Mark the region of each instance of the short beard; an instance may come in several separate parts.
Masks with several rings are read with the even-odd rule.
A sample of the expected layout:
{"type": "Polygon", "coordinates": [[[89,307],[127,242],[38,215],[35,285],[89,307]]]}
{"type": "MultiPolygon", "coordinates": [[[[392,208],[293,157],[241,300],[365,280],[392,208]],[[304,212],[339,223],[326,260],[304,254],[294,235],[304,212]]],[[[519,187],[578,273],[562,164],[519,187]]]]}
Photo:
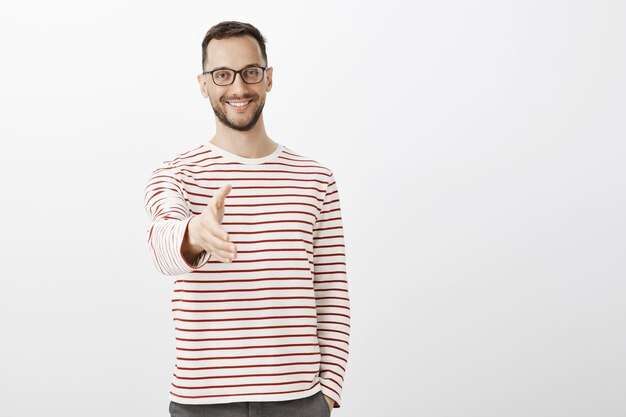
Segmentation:
{"type": "MultiPolygon", "coordinates": [[[[221,111],[221,109],[214,107],[212,103],[211,103],[214,113],[219,120],[225,125],[232,129],[240,131],[248,131],[252,129],[256,124],[262,113],[263,108],[265,103],[263,102],[257,109],[248,123],[242,126],[236,125],[234,124],[227,118],[225,113],[221,111]]],[[[226,102],[225,106],[229,105],[226,102]]]]}

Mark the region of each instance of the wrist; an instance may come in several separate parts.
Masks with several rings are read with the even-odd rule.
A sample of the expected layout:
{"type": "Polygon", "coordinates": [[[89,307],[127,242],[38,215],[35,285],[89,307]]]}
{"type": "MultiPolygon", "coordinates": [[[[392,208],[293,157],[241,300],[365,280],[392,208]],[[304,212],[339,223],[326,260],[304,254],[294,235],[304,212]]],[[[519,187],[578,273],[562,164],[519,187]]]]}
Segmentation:
{"type": "Polygon", "coordinates": [[[197,216],[193,216],[187,225],[187,229],[183,241],[183,252],[191,257],[195,257],[205,250],[199,243],[197,236],[197,230],[198,226],[197,223],[199,220],[197,216]]]}

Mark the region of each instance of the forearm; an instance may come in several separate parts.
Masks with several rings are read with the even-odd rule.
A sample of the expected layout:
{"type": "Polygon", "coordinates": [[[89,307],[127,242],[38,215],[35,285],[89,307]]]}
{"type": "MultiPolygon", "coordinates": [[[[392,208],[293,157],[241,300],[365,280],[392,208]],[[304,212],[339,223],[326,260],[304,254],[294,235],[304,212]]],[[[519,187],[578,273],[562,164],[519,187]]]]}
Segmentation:
{"type": "Polygon", "coordinates": [[[158,270],[165,275],[178,275],[195,271],[204,265],[209,260],[209,255],[198,248],[194,242],[193,235],[188,233],[189,224],[194,218],[185,199],[181,181],[178,177],[175,166],[167,164],[155,170],[147,181],[145,190],[144,201],[145,208],[150,218],[150,222],[147,233],[147,242],[155,264],[158,270]]]}
{"type": "Polygon", "coordinates": [[[152,224],[148,233],[148,244],[155,263],[160,272],[165,275],[177,275],[191,272],[200,268],[208,261],[209,255],[204,252],[190,258],[185,257],[182,252],[182,243],[188,221],[184,220],[171,219],[158,221],[152,224]]]}

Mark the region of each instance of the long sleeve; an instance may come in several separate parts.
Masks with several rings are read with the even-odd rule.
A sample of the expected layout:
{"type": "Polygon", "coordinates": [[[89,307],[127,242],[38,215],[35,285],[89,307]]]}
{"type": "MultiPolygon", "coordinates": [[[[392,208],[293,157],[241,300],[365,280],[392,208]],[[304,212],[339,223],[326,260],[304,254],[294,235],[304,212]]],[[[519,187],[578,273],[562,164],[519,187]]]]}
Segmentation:
{"type": "Polygon", "coordinates": [[[163,275],[178,275],[199,269],[210,260],[210,254],[203,252],[199,255],[194,264],[190,265],[182,255],[181,248],[188,224],[191,219],[191,213],[183,193],[183,185],[175,166],[166,161],[162,166],[153,171],[145,186],[144,203],[145,209],[149,215],[149,226],[147,232],[147,242],[156,267],[163,275]]]}
{"type": "Polygon", "coordinates": [[[314,283],[318,321],[317,330],[321,353],[320,381],[322,386],[322,393],[335,401],[335,409],[340,407],[342,388],[347,364],[350,327],[350,312],[346,266],[345,248],[339,195],[336,182],[331,172],[320,214],[316,220],[313,231],[314,263],[314,283]]]}

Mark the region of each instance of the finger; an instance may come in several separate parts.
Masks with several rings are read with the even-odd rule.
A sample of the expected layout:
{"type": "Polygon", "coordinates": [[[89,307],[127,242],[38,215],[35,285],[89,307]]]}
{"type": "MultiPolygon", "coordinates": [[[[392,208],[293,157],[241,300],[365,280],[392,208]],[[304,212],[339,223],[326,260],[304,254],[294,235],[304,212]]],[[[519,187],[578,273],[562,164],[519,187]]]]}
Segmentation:
{"type": "Polygon", "coordinates": [[[207,245],[210,252],[221,258],[230,259],[234,259],[236,256],[236,250],[232,244],[218,241],[216,244],[211,244],[207,245]]]}
{"type": "Polygon", "coordinates": [[[219,223],[211,219],[208,225],[209,237],[213,237],[218,240],[224,242],[229,242],[230,238],[229,234],[223,229],[219,223]]]}
{"type": "Polygon", "coordinates": [[[235,257],[234,253],[229,252],[218,249],[213,250],[215,251],[210,252],[217,257],[222,260],[228,261],[232,261],[235,257]]]}
{"type": "Polygon", "coordinates": [[[200,239],[201,237],[200,245],[209,252],[213,253],[218,250],[223,251],[222,256],[230,256],[232,257],[236,255],[236,245],[230,241],[230,237],[228,233],[223,230],[218,223],[211,219],[205,224],[205,228],[201,232],[200,239]]]}
{"type": "Polygon", "coordinates": [[[215,253],[211,253],[211,256],[216,259],[223,263],[228,263],[233,262],[228,259],[228,258],[217,256],[215,253]]]}
{"type": "Polygon", "coordinates": [[[212,246],[214,250],[220,250],[229,253],[235,254],[236,252],[236,247],[232,242],[226,241],[214,237],[209,239],[209,242],[211,246],[212,246]]]}
{"type": "Polygon", "coordinates": [[[220,208],[223,206],[226,195],[230,192],[232,188],[231,184],[227,184],[218,189],[218,190],[213,198],[215,201],[216,207],[220,208]]]}

